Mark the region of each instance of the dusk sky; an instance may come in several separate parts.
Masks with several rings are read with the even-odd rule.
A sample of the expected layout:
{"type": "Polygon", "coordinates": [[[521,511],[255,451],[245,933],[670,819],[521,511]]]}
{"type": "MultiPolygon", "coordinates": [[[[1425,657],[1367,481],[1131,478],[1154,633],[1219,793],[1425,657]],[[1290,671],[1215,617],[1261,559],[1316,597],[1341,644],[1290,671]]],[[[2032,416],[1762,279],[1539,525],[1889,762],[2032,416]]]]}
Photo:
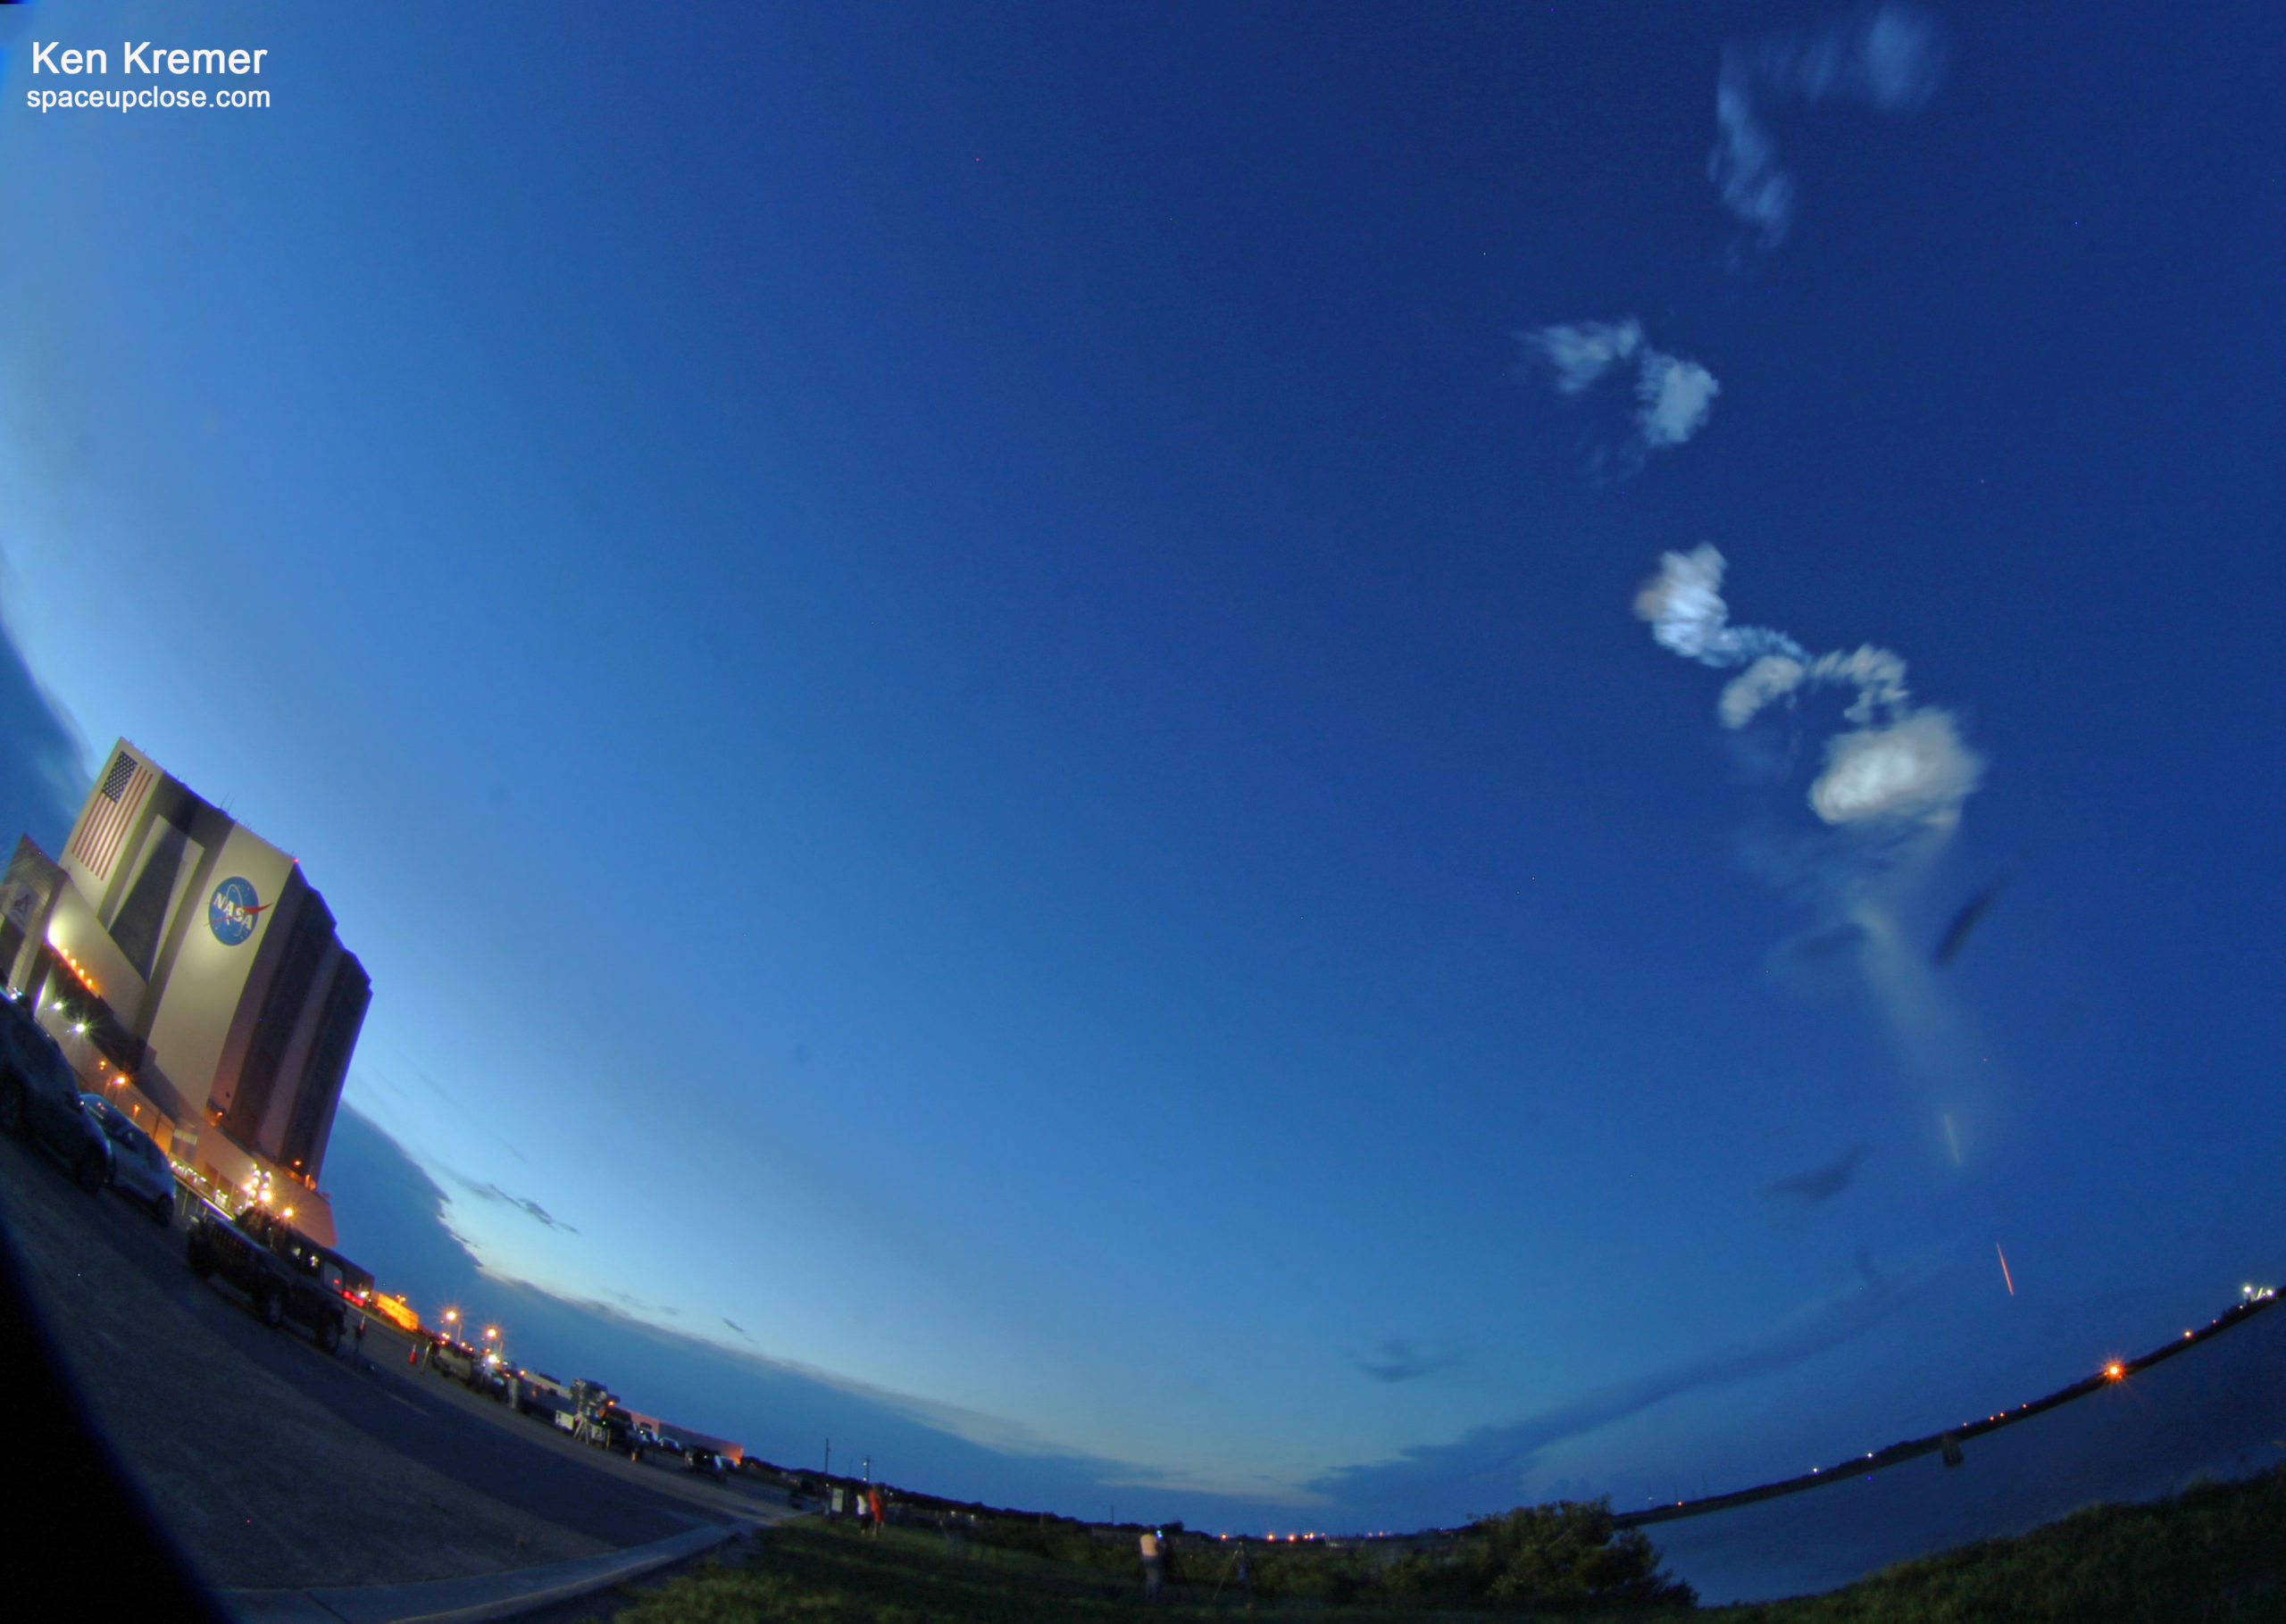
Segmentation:
{"type": "Polygon", "coordinates": [[[1759,5],[296,6],[41,4],[0,12],[0,611],[29,677],[0,676],[7,810],[51,851],[118,735],[300,860],[374,982],[329,1172],[346,1250],[433,1310],[464,1247],[508,1301],[560,1300],[674,1360],[793,1383],[770,1405],[680,1417],[805,1462],[827,1429],[917,1487],[1101,1516],[1106,1499],[1215,1527],[1417,1527],[1542,1497],[1731,1487],[1985,1413],[2165,1340],[2279,1272],[2286,1228],[2278,446],[2286,429],[2276,8],[1759,5]],[[34,111],[28,91],[130,87],[119,42],[265,47],[266,109],[34,111]],[[112,53],[109,79],[33,71],[48,40],[112,53]]]}

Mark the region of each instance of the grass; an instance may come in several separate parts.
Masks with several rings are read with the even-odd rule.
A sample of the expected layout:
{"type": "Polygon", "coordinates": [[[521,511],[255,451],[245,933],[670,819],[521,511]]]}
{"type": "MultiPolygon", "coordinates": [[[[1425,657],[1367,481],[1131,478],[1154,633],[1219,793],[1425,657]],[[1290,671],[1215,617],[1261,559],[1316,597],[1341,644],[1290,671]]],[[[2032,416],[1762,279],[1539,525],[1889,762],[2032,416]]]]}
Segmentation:
{"type": "MultiPolygon", "coordinates": [[[[2286,1616],[2286,1468],[2246,1481],[2196,1487],[2173,1498],[2145,1505],[2094,1507],[2019,1538],[1988,1541],[1890,1569],[1829,1595],[1703,1612],[1723,1624],[1967,1624],[1973,1620],[2101,1620],[2105,1624],[2272,1624],[2286,1616]]],[[[825,1523],[801,1522],[777,1530],[747,1566],[703,1568],[641,1599],[618,1617],[622,1624],[1031,1624],[1135,1618],[1141,1611],[1139,1580],[1096,1567],[977,1545],[956,1552],[934,1533],[891,1528],[877,1541],[825,1523]]],[[[1209,1574],[1168,1587],[1167,1603],[1151,1614],[1171,1620],[1317,1614],[1343,1624],[1407,1624],[1537,1616],[1438,1606],[1262,1599],[1249,1605],[1226,1585],[1218,1597],[1209,1574]]],[[[1682,1617],[1672,1611],[1562,1614],[1633,1624],[1682,1617]]]]}
{"type": "Polygon", "coordinates": [[[2107,1624],[2273,1624],[2286,1617],[2286,1468],[2240,1482],[2195,1486],[2178,1496],[2148,1504],[2094,1506],[2019,1538],[1985,1541],[1886,1570],[1839,1592],[1778,1603],[1720,1610],[1724,1624],[1951,1624],[1993,1620],[2028,1621],[2103,1620],[2107,1624]]]}
{"type": "MultiPolygon", "coordinates": [[[[890,1528],[878,1540],[839,1527],[805,1520],[773,1530],[760,1553],[744,1567],[712,1566],[679,1578],[616,1616],[619,1624],[1054,1624],[1155,1617],[1173,1620],[1231,1619],[1246,1614],[1244,1600],[1227,1584],[1217,1600],[1214,1578],[1169,1583],[1164,1604],[1146,1610],[1141,1603],[1139,1575],[1123,1576],[1096,1567],[973,1545],[964,1553],[951,1553],[937,1533],[890,1528]]],[[[1410,1624],[1416,1620],[1515,1618],[1515,1615],[1264,1602],[1255,1604],[1256,1614],[1333,1613],[1345,1624],[1410,1624]]]]}

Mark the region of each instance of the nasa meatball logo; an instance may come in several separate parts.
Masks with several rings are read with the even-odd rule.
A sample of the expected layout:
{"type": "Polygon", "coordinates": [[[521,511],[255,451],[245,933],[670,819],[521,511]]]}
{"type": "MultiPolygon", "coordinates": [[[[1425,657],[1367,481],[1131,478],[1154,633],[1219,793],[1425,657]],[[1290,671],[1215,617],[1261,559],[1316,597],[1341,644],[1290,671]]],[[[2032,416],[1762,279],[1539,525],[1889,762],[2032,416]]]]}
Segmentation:
{"type": "Polygon", "coordinates": [[[265,905],[259,903],[253,885],[244,878],[234,877],[222,881],[213,892],[209,904],[209,924],[214,937],[227,947],[242,944],[254,933],[265,905]]]}

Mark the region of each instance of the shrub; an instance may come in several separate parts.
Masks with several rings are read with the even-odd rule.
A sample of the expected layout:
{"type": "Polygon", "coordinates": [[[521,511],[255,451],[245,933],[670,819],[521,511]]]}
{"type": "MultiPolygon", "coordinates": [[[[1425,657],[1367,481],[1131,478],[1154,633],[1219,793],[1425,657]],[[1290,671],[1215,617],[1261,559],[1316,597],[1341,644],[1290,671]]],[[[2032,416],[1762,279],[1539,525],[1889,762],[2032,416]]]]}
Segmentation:
{"type": "Polygon", "coordinates": [[[1591,1503],[1559,1502],[1549,1505],[1518,1508],[1504,1515],[1479,1520],[1471,1528],[1465,1553],[1482,1598],[1500,1607],[1556,1611],[1588,1606],[1692,1606],[1696,1596],[1688,1586],[1660,1572],[1656,1548],[1639,1529],[1615,1530],[1608,1499],[1591,1503]]]}

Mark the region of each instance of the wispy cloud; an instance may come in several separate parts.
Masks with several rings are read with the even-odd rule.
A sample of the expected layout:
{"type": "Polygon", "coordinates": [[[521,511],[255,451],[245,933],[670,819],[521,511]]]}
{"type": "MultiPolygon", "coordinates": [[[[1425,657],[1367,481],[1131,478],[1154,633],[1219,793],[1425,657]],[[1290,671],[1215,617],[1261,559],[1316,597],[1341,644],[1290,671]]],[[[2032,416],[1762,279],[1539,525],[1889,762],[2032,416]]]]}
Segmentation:
{"type": "Polygon", "coordinates": [[[1554,325],[1515,335],[1550,368],[1557,391],[1567,396],[1583,395],[1615,366],[1633,357],[1642,346],[1643,330],[1639,321],[1631,317],[1617,322],[1588,321],[1554,325]]]}
{"type": "Polygon", "coordinates": [[[580,1232],[576,1227],[552,1215],[538,1201],[514,1195],[504,1190],[495,1183],[475,1181],[455,1172],[452,1176],[462,1187],[480,1199],[506,1205],[520,1211],[550,1230],[576,1234],[580,1232]]]}
{"type": "Polygon", "coordinates": [[[1623,478],[1639,469],[1648,454],[1683,446],[1706,426],[1722,386],[1702,364],[1657,349],[1648,343],[1641,321],[1631,316],[1614,321],[1588,321],[1551,325],[1516,333],[1529,369],[1545,371],[1559,395],[1572,399],[1586,396],[1608,376],[1632,368],[1635,375],[1631,429],[1614,444],[1600,449],[1599,456],[1623,478]]]}
{"type": "Polygon", "coordinates": [[[1678,446],[1689,441],[1706,424],[1721,386],[1707,369],[1695,362],[1652,351],[1647,354],[1638,379],[1639,427],[1647,446],[1655,450],[1678,446]]]}
{"type": "Polygon", "coordinates": [[[1834,1198],[1854,1182],[1858,1167],[1867,1153],[1867,1146],[1861,1145],[1852,1147],[1830,1164],[1774,1181],[1765,1188],[1766,1196],[1791,1199],[1814,1206],[1834,1198]]]}
{"type": "Polygon", "coordinates": [[[1376,1381],[1387,1384],[1397,1384],[1417,1380],[1458,1365],[1461,1355],[1451,1350],[1437,1351],[1426,1350],[1407,1340],[1394,1337],[1381,1344],[1372,1356],[1356,1361],[1357,1368],[1376,1381]]]}
{"type": "Polygon", "coordinates": [[[1732,1385],[1800,1364],[1874,1328],[1915,1299],[1921,1277],[1917,1272],[1902,1279],[1881,1277],[1862,1259],[1860,1282],[1810,1303],[1738,1342],[1601,1388],[1526,1420],[1476,1428],[1453,1443],[1410,1447],[1394,1460],[1343,1468],[1307,1486],[1339,1505],[1370,1507],[1381,1515],[1444,1520],[1516,1503],[1535,1457],[1556,1444],[1598,1430],[1673,1398],[1700,1389],[1732,1385]]]}
{"type": "Polygon", "coordinates": [[[1790,33],[1725,48],[1717,89],[1717,141],[1707,167],[1729,212],[1755,232],[1756,246],[1766,252],[1781,243],[1793,220],[1796,183],[1781,164],[1761,112],[1774,99],[1813,103],[1838,96],[1895,114],[1916,109],[1931,96],[1944,75],[1945,52],[1942,32],[1932,17],[1903,4],[1882,4],[1806,33],[1790,33]]]}

